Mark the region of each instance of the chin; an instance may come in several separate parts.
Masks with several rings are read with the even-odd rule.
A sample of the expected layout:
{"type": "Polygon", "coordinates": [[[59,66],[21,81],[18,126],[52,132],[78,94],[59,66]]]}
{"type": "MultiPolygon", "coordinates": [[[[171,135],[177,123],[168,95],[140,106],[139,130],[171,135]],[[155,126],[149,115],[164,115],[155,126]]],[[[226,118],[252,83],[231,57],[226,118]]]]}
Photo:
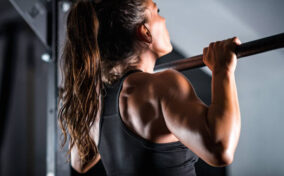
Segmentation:
{"type": "Polygon", "coordinates": [[[169,53],[173,51],[173,46],[171,45],[170,45],[168,54],[169,53]]]}
{"type": "Polygon", "coordinates": [[[170,53],[174,50],[173,49],[172,45],[170,45],[162,52],[161,53],[159,57],[161,57],[170,53]]]}

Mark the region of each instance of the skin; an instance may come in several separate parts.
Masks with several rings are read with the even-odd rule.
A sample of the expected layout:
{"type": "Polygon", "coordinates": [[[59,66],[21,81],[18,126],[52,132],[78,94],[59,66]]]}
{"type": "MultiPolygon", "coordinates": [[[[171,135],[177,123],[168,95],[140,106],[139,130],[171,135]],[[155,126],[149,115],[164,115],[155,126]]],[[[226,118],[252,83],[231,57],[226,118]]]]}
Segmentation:
{"type": "MultiPolygon", "coordinates": [[[[225,166],[232,163],[239,138],[241,125],[240,113],[237,92],[234,73],[237,62],[236,56],[233,52],[236,46],[241,43],[237,37],[226,40],[212,43],[203,50],[203,60],[212,72],[212,98],[210,106],[205,105],[198,97],[189,81],[181,74],[174,70],[168,70],[157,73],[153,72],[156,60],[160,57],[172,51],[169,34],[165,23],[165,19],[159,15],[157,6],[152,0],[148,0],[146,13],[149,21],[145,24],[138,27],[137,34],[141,41],[149,46],[140,54],[141,62],[136,68],[144,71],[129,75],[125,80],[120,94],[119,105],[122,119],[129,129],[138,135],[146,139],[156,143],[164,143],[180,141],[202,159],[210,165],[215,166],[225,166]],[[143,91],[143,97],[140,95],[143,91]]],[[[100,155],[85,168],[80,168],[80,163],[75,147],[71,153],[71,163],[74,169],[82,173],[86,172],[100,160],[100,155]]],[[[90,133],[96,143],[98,140],[98,132],[99,116],[97,116],[94,126],[90,133]]]]}

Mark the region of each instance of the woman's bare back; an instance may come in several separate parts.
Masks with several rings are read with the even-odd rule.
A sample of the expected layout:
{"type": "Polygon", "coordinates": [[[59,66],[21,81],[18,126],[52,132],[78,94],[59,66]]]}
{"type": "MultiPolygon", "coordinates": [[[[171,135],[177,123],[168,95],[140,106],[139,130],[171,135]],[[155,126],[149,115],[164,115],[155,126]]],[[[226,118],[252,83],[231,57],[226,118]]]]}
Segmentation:
{"type": "Polygon", "coordinates": [[[123,86],[120,95],[119,100],[119,104],[120,114],[123,121],[129,129],[139,136],[147,140],[151,141],[155,143],[167,143],[179,141],[168,129],[165,122],[161,108],[161,105],[159,100],[159,96],[156,91],[157,89],[153,82],[155,78],[156,74],[152,74],[143,72],[138,72],[130,75],[124,80],[123,86]]]}

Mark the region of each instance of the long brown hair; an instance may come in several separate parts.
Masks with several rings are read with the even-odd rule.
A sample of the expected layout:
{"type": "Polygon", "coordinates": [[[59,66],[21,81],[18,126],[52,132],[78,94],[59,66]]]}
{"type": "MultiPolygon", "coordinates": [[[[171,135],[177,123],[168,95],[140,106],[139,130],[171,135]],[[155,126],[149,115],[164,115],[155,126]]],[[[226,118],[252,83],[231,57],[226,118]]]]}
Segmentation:
{"type": "Polygon", "coordinates": [[[96,145],[89,133],[91,128],[94,123],[100,105],[99,100],[105,84],[110,84],[119,78],[128,70],[135,66],[139,61],[138,55],[143,45],[136,37],[136,30],[138,26],[146,21],[145,13],[145,0],[104,0],[98,4],[93,1],[81,0],[75,3],[68,14],[67,21],[67,31],[66,40],[61,61],[61,67],[63,78],[63,87],[59,97],[61,105],[59,112],[59,122],[64,137],[62,143],[63,147],[69,138],[69,155],[74,145],[78,148],[79,154],[83,165],[94,158],[98,152],[96,145]]]}

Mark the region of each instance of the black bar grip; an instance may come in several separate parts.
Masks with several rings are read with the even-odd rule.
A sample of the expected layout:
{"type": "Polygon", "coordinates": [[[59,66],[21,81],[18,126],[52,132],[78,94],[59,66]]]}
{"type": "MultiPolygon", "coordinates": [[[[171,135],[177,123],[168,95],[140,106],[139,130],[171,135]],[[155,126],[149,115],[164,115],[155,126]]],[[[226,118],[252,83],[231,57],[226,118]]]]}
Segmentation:
{"type": "MultiPolygon", "coordinates": [[[[236,47],[236,51],[235,52],[237,56],[238,59],[244,57],[264,52],[284,47],[284,33],[282,33],[276,35],[245,43],[242,44],[236,47]]],[[[166,63],[157,65],[154,70],[157,72],[167,69],[174,69],[180,71],[187,70],[204,66],[206,65],[203,62],[203,55],[199,55],[188,58],[179,60],[166,63]]]]}

